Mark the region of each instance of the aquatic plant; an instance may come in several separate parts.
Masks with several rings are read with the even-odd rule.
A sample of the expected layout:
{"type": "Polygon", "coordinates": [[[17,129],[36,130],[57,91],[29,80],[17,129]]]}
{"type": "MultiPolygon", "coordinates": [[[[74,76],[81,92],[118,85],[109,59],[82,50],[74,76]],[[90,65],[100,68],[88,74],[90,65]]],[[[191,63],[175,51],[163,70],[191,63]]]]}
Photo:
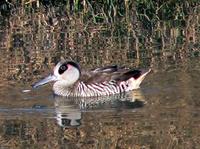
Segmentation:
{"type": "Polygon", "coordinates": [[[130,0],[61,0],[25,0],[23,1],[15,0],[0,1],[0,30],[1,34],[0,39],[0,49],[9,57],[2,57],[2,61],[10,61],[6,63],[16,64],[5,71],[5,76],[11,79],[25,79],[28,81],[37,76],[41,70],[54,65],[58,61],[60,56],[71,57],[77,61],[82,61],[83,64],[99,65],[108,64],[113,62],[118,63],[124,63],[131,60],[133,66],[145,65],[150,63],[155,64],[155,57],[163,56],[162,58],[167,60],[169,56],[174,59],[179,58],[183,59],[189,55],[194,57],[199,56],[199,44],[200,40],[199,27],[200,5],[198,0],[187,0],[183,2],[179,0],[156,1],[150,0],[138,0],[134,1],[130,0]]]}

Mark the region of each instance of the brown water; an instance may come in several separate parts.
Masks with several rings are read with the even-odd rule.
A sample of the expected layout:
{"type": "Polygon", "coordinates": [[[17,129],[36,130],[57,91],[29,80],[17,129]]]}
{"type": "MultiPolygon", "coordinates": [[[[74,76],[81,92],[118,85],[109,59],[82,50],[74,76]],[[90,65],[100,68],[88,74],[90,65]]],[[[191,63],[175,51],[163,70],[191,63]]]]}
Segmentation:
{"type": "MultiPolygon", "coordinates": [[[[181,38],[176,32],[177,28],[168,28],[171,34],[163,39],[162,44],[157,42],[152,38],[141,41],[137,41],[135,37],[128,36],[115,36],[101,34],[92,29],[93,33],[88,34],[84,34],[81,27],[78,31],[77,26],[66,26],[63,24],[54,27],[43,24],[38,25],[37,15],[33,16],[32,20],[26,16],[22,17],[13,16],[8,20],[10,23],[6,25],[1,22],[0,53],[0,127],[0,148],[77,148],[126,148],[165,149],[177,148],[184,149],[199,148],[200,144],[200,53],[200,44],[199,29],[189,33],[187,39],[184,37],[183,43],[177,43],[177,38],[181,38]],[[93,68],[110,64],[117,64],[124,65],[128,67],[145,68],[152,68],[152,72],[148,75],[142,84],[140,89],[129,93],[123,96],[104,97],[102,102],[85,107],[84,104],[95,101],[95,99],[84,100],[80,103],[73,100],[53,96],[51,89],[51,85],[45,86],[36,90],[32,90],[31,84],[49,73],[55,64],[62,57],[78,61],[82,67],[89,68],[93,68]],[[23,24],[26,19],[31,22],[23,24]],[[73,33],[68,33],[69,29],[73,30],[73,33]]],[[[182,29],[191,31],[193,29],[187,28],[182,29]]]]}

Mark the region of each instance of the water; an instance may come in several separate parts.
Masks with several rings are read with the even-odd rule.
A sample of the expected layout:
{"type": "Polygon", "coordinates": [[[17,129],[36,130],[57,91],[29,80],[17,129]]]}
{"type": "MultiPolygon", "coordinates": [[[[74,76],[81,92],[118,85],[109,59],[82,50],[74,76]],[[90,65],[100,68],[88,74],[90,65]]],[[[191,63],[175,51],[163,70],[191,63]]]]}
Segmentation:
{"type": "Polygon", "coordinates": [[[164,70],[153,72],[148,76],[141,86],[141,89],[133,92],[133,100],[127,98],[121,101],[119,97],[110,101],[95,106],[87,109],[81,107],[75,102],[58,97],[52,96],[51,86],[46,86],[38,90],[34,90],[24,93],[22,89],[31,89],[28,85],[11,84],[1,87],[0,109],[1,125],[0,130],[1,142],[1,146],[6,148],[27,148],[31,147],[36,148],[44,147],[51,148],[58,148],[62,147],[69,148],[108,148],[130,148],[161,148],[170,148],[195,147],[199,146],[199,125],[200,121],[199,108],[200,103],[199,100],[200,95],[199,91],[200,85],[199,74],[200,76],[199,66],[200,66],[198,57],[197,59],[188,59],[187,63],[181,62],[177,68],[173,65],[169,66],[175,68],[168,70],[164,70]],[[137,99],[135,102],[135,96],[137,99]]]}
{"type": "MultiPolygon", "coordinates": [[[[86,34],[84,28],[80,24],[76,25],[63,23],[64,19],[61,20],[58,25],[51,26],[42,22],[42,15],[36,13],[23,15],[24,11],[16,10],[17,16],[13,15],[7,20],[1,21],[0,52],[0,142],[0,148],[93,148],[142,148],[146,149],[163,148],[199,148],[200,144],[200,91],[200,83],[199,30],[190,33],[191,38],[181,36],[178,29],[174,28],[167,28],[161,44],[155,37],[142,37],[138,35],[138,40],[129,34],[120,36],[111,30],[108,35],[101,32],[96,31],[94,26],[89,30],[89,34],[86,34]],[[52,90],[52,84],[33,90],[31,84],[52,72],[52,68],[61,58],[72,59],[80,63],[82,68],[94,68],[111,64],[117,64],[135,68],[151,68],[152,72],[146,77],[139,90],[133,91],[123,95],[118,95],[110,97],[102,97],[96,102],[97,98],[83,99],[66,99],[58,96],[54,96],[52,90]],[[183,43],[176,42],[181,39],[183,38],[183,43]]],[[[198,19],[193,22],[194,28],[198,26],[198,19]]],[[[185,28],[181,29],[182,34],[191,29],[185,28]]],[[[139,34],[143,34],[142,30],[138,30],[139,34]]]]}

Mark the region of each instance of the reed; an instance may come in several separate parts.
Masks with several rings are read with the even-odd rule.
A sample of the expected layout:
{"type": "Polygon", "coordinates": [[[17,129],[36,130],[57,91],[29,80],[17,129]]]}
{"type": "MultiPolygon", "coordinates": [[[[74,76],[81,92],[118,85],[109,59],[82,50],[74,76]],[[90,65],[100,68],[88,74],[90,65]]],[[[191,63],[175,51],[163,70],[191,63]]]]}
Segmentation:
{"type": "Polygon", "coordinates": [[[88,67],[103,65],[114,63],[124,64],[128,63],[134,66],[138,67],[146,65],[151,65],[156,66],[156,62],[157,56],[167,60],[171,56],[175,60],[180,58],[183,59],[188,55],[193,56],[200,56],[198,49],[200,40],[199,27],[200,6],[198,1],[160,1],[156,3],[152,0],[141,0],[135,1],[127,0],[121,1],[117,0],[97,1],[92,0],[48,1],[29,0],[23,1],[16,1],[1,1],[0,6],[0,30],[1,34],[0,38],[1,62],[2,78],[22,79],[31,80],[35,79],[42,72],[53,66],[61,56],[66,57],[70,57],[88,67]]]}

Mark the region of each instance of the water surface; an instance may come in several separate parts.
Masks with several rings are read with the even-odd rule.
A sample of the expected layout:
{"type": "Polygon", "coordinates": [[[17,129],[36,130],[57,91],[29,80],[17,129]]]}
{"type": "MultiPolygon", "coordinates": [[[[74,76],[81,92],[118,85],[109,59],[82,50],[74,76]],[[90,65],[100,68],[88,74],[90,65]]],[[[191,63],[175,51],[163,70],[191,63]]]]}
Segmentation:
{"type": "Polygon", "coordinates": [[[148,148],[167,148],[197,147],[199,144],[199,132],[200,116],[199,99],[200,95],[199,91],[200,87],[199,77],[200,73],[199,68],[199,58],[196,59],[188,59],[187,63],[181,61],[178,67],[170,65],[174,69],[156,71],[152,72],[141,85],[141,89],[133,92],[133,100],[127,98],[123,99],[118,97],[107,102],[85,109],[80,107],[77,102],[70,101],[52,95],[51,86],[46,86],[38,90],[31,91],[26,93],[21,92],[24,89],[30,89],[29,84],[23,85],[16,83],[9,84],[9,81],[6,86],[1,87],[0,109],[1,121],[0,133],[1,139],[1,146],[11,148],[16,147],[25,148],[29,147],[38,148],[42,146],[49,148],[53,147],[58,148],[62,147],[77,148],[105,148],[109,145],[109,148],[135,148],[139,147],[148,148]]]}

